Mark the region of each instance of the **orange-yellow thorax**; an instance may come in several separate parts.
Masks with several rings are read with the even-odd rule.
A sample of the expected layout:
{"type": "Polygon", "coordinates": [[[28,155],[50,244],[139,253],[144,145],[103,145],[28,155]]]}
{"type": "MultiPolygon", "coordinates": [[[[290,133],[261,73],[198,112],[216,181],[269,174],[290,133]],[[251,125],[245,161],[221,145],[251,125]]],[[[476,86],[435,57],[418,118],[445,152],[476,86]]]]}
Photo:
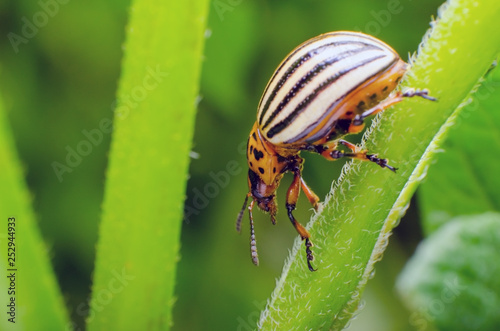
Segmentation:
{"type": "Polygon", "coordinates": [[[261,134],[257,122],[256,122],[251,130],[247,146],[247,157],[249,168],[258,175],[265,184],[271,186],[281,179],[283,175],[284,169],[287,165],[287,160],[286,156],[280,155],[276,150],[273,145],[266,141],[264,137],[261,134]]]}

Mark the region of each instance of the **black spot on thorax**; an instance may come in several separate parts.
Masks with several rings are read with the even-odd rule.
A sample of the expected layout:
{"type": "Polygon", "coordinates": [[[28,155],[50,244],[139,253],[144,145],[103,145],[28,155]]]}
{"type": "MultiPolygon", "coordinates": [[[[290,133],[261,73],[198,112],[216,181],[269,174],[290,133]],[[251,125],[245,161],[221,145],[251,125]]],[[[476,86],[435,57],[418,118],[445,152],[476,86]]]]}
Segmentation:
{"type": "Polygon", "coordinates": [[[264,156],[263,152],[260,151],[255,148],[254,150],[253,148],[253,153],[256,160],[259,161],[264,156]]]}

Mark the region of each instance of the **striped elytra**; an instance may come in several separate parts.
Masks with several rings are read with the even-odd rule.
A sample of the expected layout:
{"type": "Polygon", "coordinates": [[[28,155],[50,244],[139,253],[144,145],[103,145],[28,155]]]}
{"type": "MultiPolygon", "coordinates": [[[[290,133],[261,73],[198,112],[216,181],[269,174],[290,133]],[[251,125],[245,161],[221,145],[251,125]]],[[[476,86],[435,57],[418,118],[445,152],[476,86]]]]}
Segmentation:
{"type": "Polygon", "coordinates": [[[293,50],[278,67],[268,84],[260,101],[257,118],[260,130],[267,140],[275,145],[300,143],[306,140],[310,143],[314,142],[307,135],[318,125],[323,124],[328,125],[342,114],[337,113],[338,106],[357,88],[399,63],[400,57],[391,47],[379,40],[365,34],[350,32],[333,32],[318,36],[305,42],[293,50]]]}
{"type": "Polygon", "coordinates": [[[251,256],[253,263],[258,265],[257,242],[254,229],[253,212],[254,206],[269,214],[274,225],[277,213],[276,192],[285,173],[291,172],[294,177],[287,192],[285,204],[288,216],[299,235],[305,242],[307,267],[311,271],[316,271],[310,263],[314,260],[309,232],[296,220],[293,213],[301,190],[316,210],[319,206],[319,198],[307,185],[302,176],[303,160],[299,154],[303,150],[319,154],[329,161],[345,157],[371,162],[395,172],[396,168],[390,165],[387,159],[381,158],[343,139],[346,135],[358,133],[364,128],[364,119],[380,112],[406,98],[417,96],[430,100],[434,100],[425,89],[409,89],[404,92],[395,89],[409,67],[390,46],[375,38],[361,33],[343,31],[323,34],[307,41],[295,48],[280,64],[269,81],[258,106],[257,119],[250,133],[247,144],[248,176],[249,191],[237,218],[236,229],[240,232],[242,219],[249,199],[250,238],[251,256]]]}

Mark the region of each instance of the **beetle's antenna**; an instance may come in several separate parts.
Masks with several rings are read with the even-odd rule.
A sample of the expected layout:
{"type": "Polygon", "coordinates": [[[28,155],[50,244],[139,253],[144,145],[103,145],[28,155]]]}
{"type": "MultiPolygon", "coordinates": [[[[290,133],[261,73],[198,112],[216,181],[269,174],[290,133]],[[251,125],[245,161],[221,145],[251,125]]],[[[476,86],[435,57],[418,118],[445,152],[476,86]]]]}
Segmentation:
{"type": "Polygon", "coordinates": [[[250,226],[251,234],[250,238],[251,254],[252,261],[257,267],[259,264],[258,254],[257,250],[255,234],[254,229],[254,225],[252,212],[254,203],[253,199],[250,203],[249,208],[249,212],[250,226]]]}
{"type": "Polygon", "coordinates": [[[238,214],[236,224],[236,230],[237,232],[241,232],[241,224],[244,211],[247,205],[247,201],[248,201],[249,194],[247,194],[245,198],[244,203],[242,208],[238,214]]]}

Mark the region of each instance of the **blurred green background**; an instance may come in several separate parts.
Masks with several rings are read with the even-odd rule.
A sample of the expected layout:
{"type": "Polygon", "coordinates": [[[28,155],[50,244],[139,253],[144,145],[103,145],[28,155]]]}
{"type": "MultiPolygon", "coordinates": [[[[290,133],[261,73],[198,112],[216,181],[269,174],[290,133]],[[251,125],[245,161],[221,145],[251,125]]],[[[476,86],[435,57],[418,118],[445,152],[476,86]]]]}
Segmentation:
{"type": "MultiPolygon", "coordinates": [[[[174,312],[174,330],[249,330],[254,328],[260,312],[273,289],[296,233],[283,212],[285,191],[292,178],[286,177],[278,193],[281,210],[276,227],[271,225],[268,217],[257,211],[255,217],[257,239],[261,265],[254,268],[249,255],[249,227],[245,217],[241,236],[235,232],[234,222],[247,190],[245,157],[243,147],[256,116],[256,108],[262,92],[274,69],[288,52],[303,41],[321,33],[338,30],[354,30],[369,33],[390,44],[406,60],[417,47],[442,0],[326,1],[267,1],[219,0],[211,2],[203,69],[200,99],[186,199],[186,211],[182,236],[181,260],[178,266],[177,303],[174,312]]],[[[129,1],[50,1],[2,0],[0,4],[0,77],[0,89],[16,140],[40,229],[50,249],[50,256],[69,310],[76,325],[82,327],[87,311],[110,139],[111,134],[104,134],[102,141],[93,143],[92,149],[59,177],[54,170],[54,161],[67,165],[68,157],[84,141],[90,141],[85,133],[98,128],[103,119],[112,119],[127,19],[129,1]],[[12,33],[30,38],[12,39],[12,33]]],[[[417,201],[415,200],[394,235],[382,262],[377,265],[377,275],[369,284],[365,293],[364,308],[351,325],[351,330],[394,330],[411,329],[409,315],[394,292],[395,278],[421,238],[417,201]]],[[[304,177],[320,197],[324,197],[339,173],[343,162],[330,163],[314,155],[306,155],[304,177]]],[[[312,211],[303,197],[299,202],[296,217],[305,225],[312,211]]]]}

